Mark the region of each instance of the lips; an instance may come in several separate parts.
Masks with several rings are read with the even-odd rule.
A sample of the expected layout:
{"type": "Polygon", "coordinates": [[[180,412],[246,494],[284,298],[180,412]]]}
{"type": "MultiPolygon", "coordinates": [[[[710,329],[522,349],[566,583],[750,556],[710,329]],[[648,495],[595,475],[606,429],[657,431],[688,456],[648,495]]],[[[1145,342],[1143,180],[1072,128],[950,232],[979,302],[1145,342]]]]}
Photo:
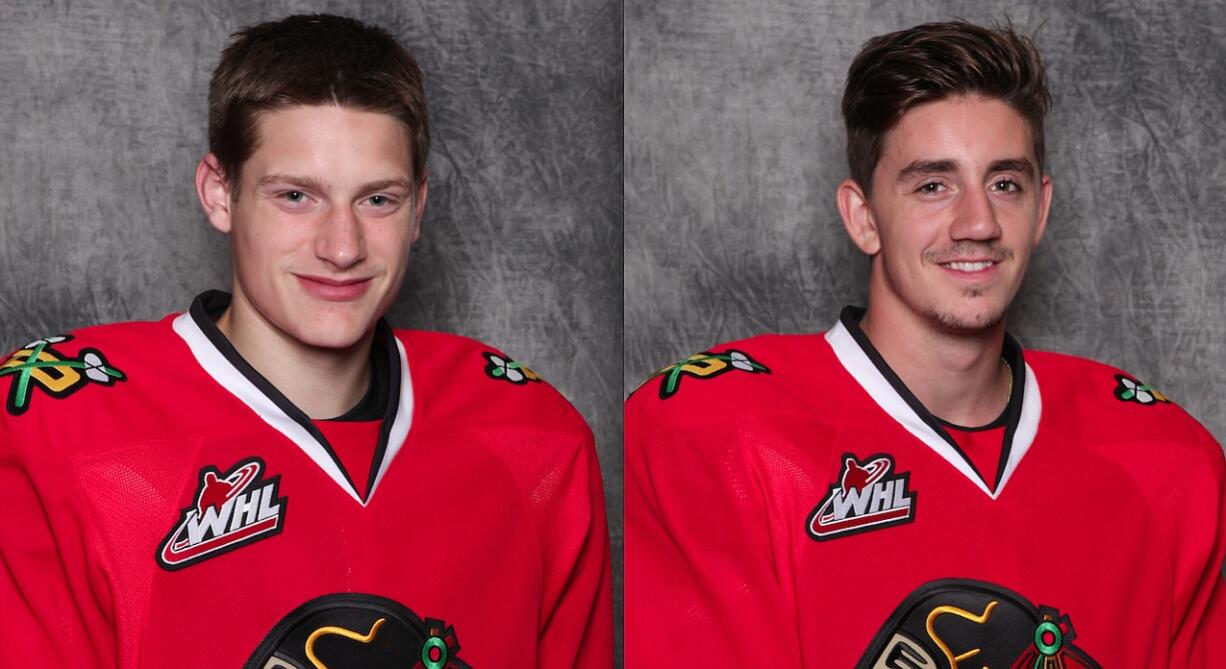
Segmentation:
{"type": "Polygon", "coordinates": [[[1014,258],[1013,249],[994,243],[985,243],[966,241],[961,241],[939,250],[935,249],[924,251],[923,261],[940,267],[956,277],[968,279],[985,279],[995,274],[995,268],[1014,258]]]}
{"type": "Polygon", "coordinates": [[[993,260],[967,260],[965,261],[952,261],[940,264],[942,267],[961,272],[980,272],[995,266],[997,262],[993,260]]]}
{"type": "Polygon", "coordinates": [[[295,276],[306,291],[313,296],[326,301],[341,302],[356,300],[360,298],[368,291],[372,284],[372,278],[337,279],[329,277],[295,274],[295,276]]]}

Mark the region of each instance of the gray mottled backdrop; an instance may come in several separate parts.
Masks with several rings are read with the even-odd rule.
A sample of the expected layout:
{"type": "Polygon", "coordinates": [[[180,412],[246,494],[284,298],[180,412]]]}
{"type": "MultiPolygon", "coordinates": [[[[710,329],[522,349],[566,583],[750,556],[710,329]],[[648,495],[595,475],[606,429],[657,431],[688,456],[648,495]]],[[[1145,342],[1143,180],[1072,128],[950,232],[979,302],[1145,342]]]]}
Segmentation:
{"type": "Polygon", "coordinates": [[[629,391],[655,368],[718,342],[766,331],[799,332],[825,330],[845,303],[865,303],[868,263],[846,238],[834,204],[834,187],[846,174],[839,102],[848,65],[864,41],[872,36],[923,22],[959,17],[978,22],[1011,21],[1036,38],[1047,65],[1056,106],[1048,121],[1047,143],[1056,196],[1047,232],[1009,324],[1028,347],[1060,350],[1115,363],[1165,390],[1226,442],[1226,176],[1226,1],[1178,2],[1033,2],[993,5],[978,2],[918,3],[782,0],[751,4],[732,0],[628,0],[626,14],[625,391],[629,391]]]}
{"type": "Polygon", "coordinates": [[[430,160],[431,192],[421,241],[415,251],[405,290],[389,316],[396,325],[450,331],[488,341],[529,364],[568,396],[593,427],[604,468],[609,512],[620,573],[621,481],[622,7],[618,2],[545,0],[507,3],[454,0],[403,3],[267,2],[263,3],[90,0],[36,2],[0,2],[0,349],[90,323],[154,318],[185,309],[197,291],[228,285],[229,266],[225,240],[206,225],[192,186],[195,164],[206,150],[206,87],[227,35],[244,25],[304,11],[344,13],[386,27],[413,51],[425,72],[434,143],[430,160]]]}

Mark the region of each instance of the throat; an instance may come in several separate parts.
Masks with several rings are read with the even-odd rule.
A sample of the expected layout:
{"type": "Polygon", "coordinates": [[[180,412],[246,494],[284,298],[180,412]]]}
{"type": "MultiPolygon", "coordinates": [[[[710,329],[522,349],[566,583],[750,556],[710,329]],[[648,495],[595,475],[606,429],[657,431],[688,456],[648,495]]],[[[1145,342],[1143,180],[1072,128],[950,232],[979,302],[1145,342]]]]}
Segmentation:
{"type": "Polygon", "coordinates": [[[1009,407],[1013,391],[1013,368],[1004,357],[998,359],[986,380],[978,379],[970,375],[942,379],[946,385],[927,389],[926,396],[917,392],[917,396],[924,405],[947,426],[963,430],[982,430],[989,426],[1000,424],[1009,407]]]}
{"type": "Polygon", "coordinates": [[[870,309],[860,324],[865,335],[884,361],[928,412],[953,425],[983,426],[997,419],[1008,407],[1014,376],[1005,347],[1005,334],[1002,326],[970,336],[955,336],[921,327],[911,322],[885,322],[870,309]]]}
{"type": "Polygon", "coordinates": [[[311,419],[329,419],[343,415],[355,408],[369,394],[374,377],[372,369],[374,329],[352,346],[341,349],[320,348],[307,345],[257,316],[253,317],[232,305],[215,320],[217,327],[241,356],[291,402],[311,419]]]}
{"type": "Polygon", "coordinates": [[[265,350],[253,356],[235,344],[242,355],[290,401],[311,419],[330,419],[345,414],[357,406],[368,393],[371,383],[370,347],[369,340],[363,350],[348,352],[344,355],[314,354],[310,352],[265,350]]]}

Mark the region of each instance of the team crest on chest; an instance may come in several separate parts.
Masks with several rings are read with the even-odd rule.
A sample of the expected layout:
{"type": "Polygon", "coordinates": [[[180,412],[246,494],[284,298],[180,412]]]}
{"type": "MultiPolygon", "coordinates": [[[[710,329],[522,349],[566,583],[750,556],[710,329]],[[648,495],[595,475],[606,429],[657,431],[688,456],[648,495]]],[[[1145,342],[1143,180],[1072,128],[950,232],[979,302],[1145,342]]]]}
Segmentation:
{"type": "Polygon", "coordinates": [[[29,408],[33,392],[36,388],[52,398],[62,399],[91,383],[111,387],[115,382],[126,380],[126,374],[110,365],[100,351],[90,348],[82,349],[75,358],[57,351],[52,345],[72,340],[71,334],[37,340],[29,343],[0,362],[0,378],[9,377],[10,383],[6,406],[7,411],[13,415],[20,415],[29,408]]]}
{"type": "Polygon", "coordinates": [[[809,515],[806,529],[813,539],[822,541],[913,521],[917,493],[909,490],[909,472],[894,472],[894,462],[892,456],[877,454],[860,461],[854,454],[847,453],[842,456],[842,468],[837,481],[809,515]]]}
{"type": "Polygon", "coordinates": [[[300,606],[283,618],[264,639],[242,669],[430,669],[470,669],[470,665],[459,658],[460,644],[455,628],[440,619],[422,618],[400,603],[382,596],[359,593],[337,593],[319,597],[300,606]]]}
{"type": "Polygon", "coordinates": [[[1069,615],[1049,606],[1037,606],[1021,595],[998,584],[966,579],[942,579],[924,584],[907,596],[884,623],[854,669],[1008,668],[1013,669],[1101,669],[1099,663],[1075,643],[1077,635],[1069,615]]]}
{"type": "Polygon", "coordinates": [[[245,545],[277,534],[282,530],[287,498],[278,495],[279,476],[263,479],[264,462],[254,456],[240,462],[223,474],[214,466],[207,466],[200,470],[199,481],[191,506],[184,508],[179,521],[159,546],[156,557],[158,564],[166,570],[179,570],[245,545]]]}

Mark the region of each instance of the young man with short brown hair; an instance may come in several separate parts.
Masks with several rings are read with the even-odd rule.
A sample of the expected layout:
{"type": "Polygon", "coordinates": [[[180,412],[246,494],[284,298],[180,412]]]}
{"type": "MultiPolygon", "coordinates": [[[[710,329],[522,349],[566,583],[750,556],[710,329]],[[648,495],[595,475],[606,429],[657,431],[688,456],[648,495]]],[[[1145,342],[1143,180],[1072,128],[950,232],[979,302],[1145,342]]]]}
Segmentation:
{"type": "Polygon", "coordinates": [[[1005,332],[1005,315],[1048,220],[1053,184],[1044,172],[1043,119],[1050,100],[1034,44],[1014,31],[956,22],[924,25],[870,39],[851,66],[843,102],[851,177],[837,187],[837,206],[851,240],[871,259],[868,309],[848,308],[825,335],[761,336],[717,346],[665,368],[631,396],[626,411],[626,655],[629,666],[729,666],[901,668],[1015,667],[1216,667],[1226,661],[1222,587],[1224,466],[1221,449],[1200,425],[1156,390],[1123,372],[1091,361],[1023,349],[1005,332]]]}
{"type": "Polygon", "coordinates": [[[382,318],[400,288],[427,197],[428,128],[420,70],[387,32],[346,18],[311,14],[247,28],[225,51],[210,86],[210,151],[197,168],[196,189],[210,224],[231,237],[234,294],[206,291],[184,313],[153,322],[100,326],[31,342],[0,362],[0,389],[8,394],[0,422],[0,648],[11,666],[56,667],[426,668],[611,666],[611,591],[603,496],[591,433],[573,407],[531,371],[495,349],[455,335],[392,329],[382,318]]]}

